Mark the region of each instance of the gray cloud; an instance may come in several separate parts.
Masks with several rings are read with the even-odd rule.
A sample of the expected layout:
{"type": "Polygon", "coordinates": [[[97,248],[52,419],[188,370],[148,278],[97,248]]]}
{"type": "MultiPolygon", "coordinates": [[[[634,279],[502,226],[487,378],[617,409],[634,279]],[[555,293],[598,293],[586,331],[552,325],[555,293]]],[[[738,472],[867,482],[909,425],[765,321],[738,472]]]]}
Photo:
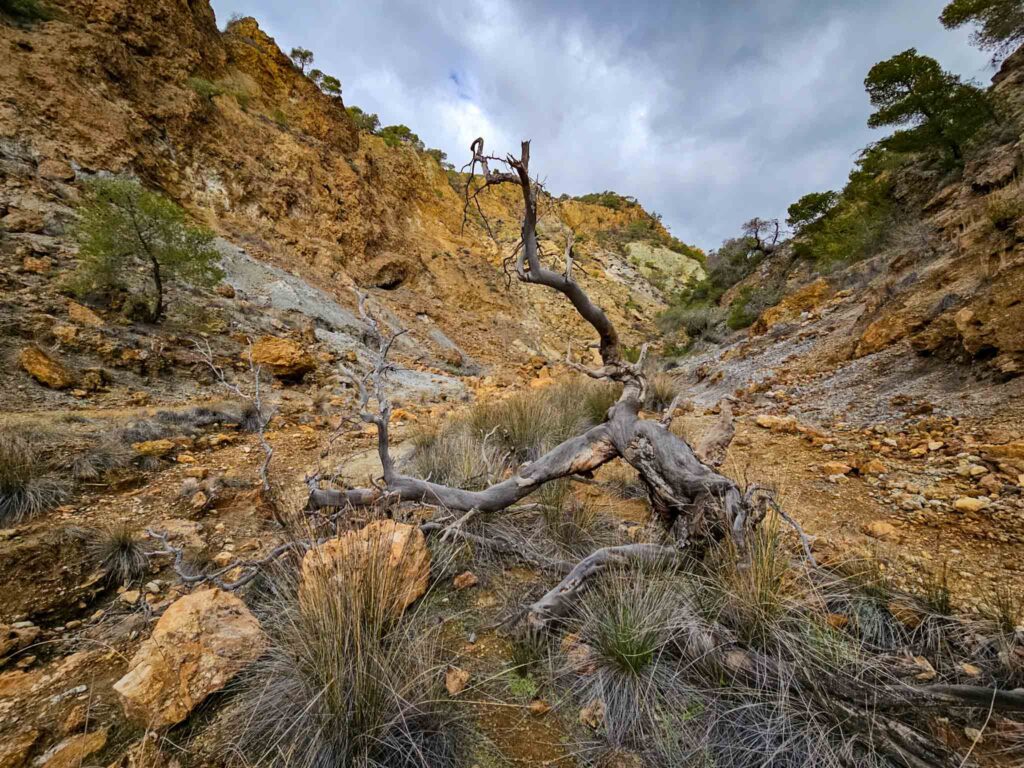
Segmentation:
{"type": "Polygon", "coordinates": [[[870,109],[861,83],[871,64],[914,45],[960,75],[985,81],[987,56],[969,47],[967,31],[946,32],[936,20],[945,0],[850,0],[836,4],[812,0],[690,0],[686,2],[575,0],[381,1],[339,4],[320,0],[212,0],[221,21],[236,12],[255,16],[284,50],[299,44],[315,51],[317,67],[342,79],[345,102],[378,113],[385,124],[406,123],[426,141],[460,162],[473,138],[483,134],[494,151],[517,148],[520,138],[533,139],[533,165],[555,193],[580,194],[605,188],[637,196],[649,210],[657,210],[679,238],[711,249],[752,216],[783,216],[787,205],[805,192],[841,187],[858,149],[880,136],[864,125],[870,109]]]}

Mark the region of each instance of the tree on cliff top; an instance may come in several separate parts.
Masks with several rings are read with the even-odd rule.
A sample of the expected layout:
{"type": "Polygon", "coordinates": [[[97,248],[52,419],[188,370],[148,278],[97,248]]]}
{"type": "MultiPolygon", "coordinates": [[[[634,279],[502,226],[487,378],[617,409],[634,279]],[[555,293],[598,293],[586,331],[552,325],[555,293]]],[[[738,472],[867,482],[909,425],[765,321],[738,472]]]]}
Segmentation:
{"type": "Polygon", "coordinates": [[[972,42],[981,49],[993,51],[993,64],[997,63],[1009,54],[1024,41],[1024,5],[1018,0],[954,0],[945,7],[939,19],[947,29],[957,28],[969,23],[978,25],[972,34],[972,42]]]}
{"type": "Polygon", "coordinates": [[[301,72],[305,73],[305,68],[313,62],[314,58],[313,52],[307,49],[300,47],[293,47],[290,52],[289,55],[295,65],[299,67],[301,72]]]}
{"type": "Polygon", "coordinates": [[[111,178],[89,182],[80,210],[75,234],[79,245],[79,264],[75,277],[75,288],[80,291],[105,290],[121,285],[123,276],[131,268],[142,265],[149,270],[153,291],[153,302],[143,314],[148,322],[159,322],[164,313],[164,283],[169,278],[176,277],[195,284],[213,284],[224,275],[217,265],[219,254],[213,246],[214,234],[207,229],[189,224],[183,209],[158,193],[145,189],[135,179],[111,178]]]}
{"type": "Polygon", "coordinates": [[[935,59],[921,55],[911,48],[873,66],[864,81],[871,103],[877,110],[868,118],[868,125],[873,128],[892,126],[912,126],[905,130],[897,132],[894,136],[905,150],[923,150],[942,146],[956,162],[963,158],[963,146],[986,123],[995,116],[985,93],[973,84],[962,82],[958,76],[943,70],[935,59]]]}

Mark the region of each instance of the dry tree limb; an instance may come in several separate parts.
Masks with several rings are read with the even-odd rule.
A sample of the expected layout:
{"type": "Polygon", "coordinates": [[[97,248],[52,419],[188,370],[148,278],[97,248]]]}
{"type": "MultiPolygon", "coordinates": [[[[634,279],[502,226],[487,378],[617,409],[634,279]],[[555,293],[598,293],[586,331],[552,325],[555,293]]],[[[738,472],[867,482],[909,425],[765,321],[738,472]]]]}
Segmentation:
{"type": "MultiPolygon", "coordinates": [[[[369,398],[361,391],[359,404],[363,421],[377,425],[379,454],[384,472],[380,487],[363,489],[324,489],[311,482],[310,508],[357,506],[376,503],[386,497],[396,501],[415,501],[439,505],[459,513],[476,508],[482,513],[501,512],[547,482],[574,474],[586,474],[608,461],[620,456],[636,469],[647,490],[658,521],[680,546],[700,547],[713,540],[732,535],[742,550],[749,523],[757,518],[748,514],[745,500],[737,484],[698,458],[687,443],[658,422],[639,417],[648,386],[641,361],[633,365],[622,358],[618,334],[610,319],[572,276],[573,240],[568,238],[562,271],[555,271],[542,265],[536,230],[538,185],[529,174],[530,144],[523,141],[519,157],[486,155],[482,138],[472,143],[466,194],[466,210],[487,187],[515,183],[522,194],[524,205],[521,242],[515,251],[515,274],[522,283],[542,285],[563,294],[597,334],[602,366],[595,370],[584,369],[588,376],[620,382],[624,388],[618,401],[609,411],[606,422],[566,441],[532,463],[521,467],[516,476],[478,492],[454,488],[397,473],[390,455],[387,428],[388,406],[378,387],[378,412],[368,411],[369,398]],[[483,184],[475,184],[479,167],[483,184]],[[504,167],[501,171],[491,168],[495,163],[504,167]]],[[[373,381],[379,382],[386,371],[387,344],[380,344],[373,381]]]]}
{"type": "Polygon", "coordinates": [[[193,573],[184,565],[184,549],[170,544],[167,534],[148,528],[147,535],[163,544],[163,549],[147,552],[147,557],[170,556],[174,557],[172,566],[181,582],[190,587],[205,583],[209,583],[225,591],[234,591],[248,584],[259,575],[263,568],[287,554],[299,551],[304,552],[313,545],[309,541],[290,541],[276,547],[262,558],[246,560],[236,560],[211,572],[193,573]],[[243,571],[239,578],[232,581],[224,581],[222,577],[237,568],[243,571]]]}

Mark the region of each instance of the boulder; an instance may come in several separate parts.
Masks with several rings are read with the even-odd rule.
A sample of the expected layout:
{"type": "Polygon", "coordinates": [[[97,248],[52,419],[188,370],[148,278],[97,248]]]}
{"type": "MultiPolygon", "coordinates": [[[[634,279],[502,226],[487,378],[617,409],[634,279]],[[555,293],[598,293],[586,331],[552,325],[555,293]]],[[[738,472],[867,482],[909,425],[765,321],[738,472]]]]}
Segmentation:
{"type": "Polygon", "coordinates": [[[29,755],[39,740],[41,735],[37,729],[29,729],[13,735],[8,735],[0,745],[0,768],[20,768],[28,764],[29,755]]]}
{"type": "Polygon", "coordinates": [[[54,389],[65,389],[71,387],[74,383],[74,377],[61,363],[36,346],[23,348],[19,356],[19,362],[22,368],[39,383],[54,389]]]}
{"type": "Polygon", "coordinates": [[[113,685],[120,698],[126,714],[133,721],[150,728],[161,728],[182,722],[196,706],[212,693],[221,689],[241,670],[261,655],[267,640],[258,622],[239,597],[219,589],[208,589],[187,595],[174,602],[159,619],[150,638],[142,644],[130,663],[128,672],[113,685]]]}
{"type": "Polygon", "coordinates": [[[981,456],[999,465],[1002,470],[1011,474],[1024,472],[1024,440],[1018,440],[1001,445],[980,445],[977,449],[981,456]]]}
{"type": "Polygon", "coordinates": [[[40,628],[26,622],[14,625],[8,625],[0,624],[0,660],[34,643],[38,638],[41,632],[40,628]]]}
{"type": "Polygon", "coordinates": [[[471,571],[466,571],[454,577],[453,581],[453,585],[456,590],[461,590],[476,586],[479,582],[478,577],[471,571]]]}
{"type": "Polygon", "coordinates": [[[822,469],[825,474],[830,476],[841,475],[847,475],[852,471],[852,467],[839,461],[832,461],[822,464],[822,469]]]}
{"type": "Polygon", "coordinates": [[[302,593],[309,589],[310,584],[328,584],[342,580],[359,580],[371,569],[375,572],[385,571],[380,583],[394,591],[395,610],[400,613],[427,591],[430,572],[430,556],[423,533],[415,526],[388,520],[373,521],[361,529],[330,540],[306,553],[302,565],[302,593]]]}
{"type": "MultiPolygon", "coordinates": [[[[251,349],[253,363],[264,368],[279,378],[290,379],[297,379],[316,369],[316,361],[302,345],[290,339],[268,336],[260,339],[254,343],[251,349]]],[[[248,352],[243,352],[243,358],[248,360],[248,352]]]]}
{"type": "Polygon", "coordinates": [[[68,301],[67,309],[69,318],[77,324],[95,327],[100,327],[105,324],[103,319],[95,312],[91,309],[74,301],[68,301]]]}
{"type": "Polygon", "coordinates": [[[759,427],[775,432],[794,433],[798,430],[798,424],[795,418],[791,417],[783,417],[766,414],[761,414],[756,417],[755,422],[759,427]]]}

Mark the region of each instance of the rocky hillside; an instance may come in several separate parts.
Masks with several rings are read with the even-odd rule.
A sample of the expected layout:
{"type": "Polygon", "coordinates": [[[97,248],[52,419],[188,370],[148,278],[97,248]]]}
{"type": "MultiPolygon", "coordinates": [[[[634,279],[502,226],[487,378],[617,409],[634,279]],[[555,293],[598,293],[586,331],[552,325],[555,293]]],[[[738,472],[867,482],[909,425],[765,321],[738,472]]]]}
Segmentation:
{"type": "MultiPolygon", "coordinates": [[[[230,311],[239,300],[306,315],[298,324],[311,323],[327,355],[349,351],[336,334],[358,335],[358,323],[351,322],[355,286],[371,292],[378,305],[409,330],[407,348],[418,350],[420,361],[473,373],[507,361],[522,362],[535,355],[562,358],[570,341],[581,351],[590,340],[573,314],[546,294],[507,285],[501,264],[517,238],[517,199],[498,192],[481,197],[496,241],[474,210],[465,223],[459,176],[444,171],[433,158],[404,146],[392,147],[353,126],[340,98],[324,94],[290,62],[253,19],[234,20],[221,32],[207,3],[68,2],[54,20],[23,27],[0,25],[5,56],[0,87],[0,209],[6,262],[20,275],[7,277],[11,289],[25,288],[25,301],[6,317],[12,335],[43,342],[57,353],[70,344],[41,329],[54,317],[68,319],[59,297],[38,303],[57,288],[75,258],[67,236],[81,180],[102,173],[131,174],[169,195],[222,236],[228,282],[238,298],[208,297],[197,302],[208,309],[230,311]]],[[[561,254],[566,225],[577,232],[578,274],[612,314],[632,346],[651,336],[653,316],[663,307],[663,290],[692,277],[700,264],[663,246],[671,242],[661,225],[635,204],[617,209],[563,198],[548,200],[545,229],[551,254],[561,254]]],[[[244,311],[228,327],[240,337],[266,329],[246,326],[244,311]]],[[[141,332],[166,349],[175,345],[160,328],[141,332]]],[[[177,302],[178,320],[190,310],[191,298],[182,295],[177,302]]],[[[91,368],[111,361],[95,348],[91,368]]]]}

